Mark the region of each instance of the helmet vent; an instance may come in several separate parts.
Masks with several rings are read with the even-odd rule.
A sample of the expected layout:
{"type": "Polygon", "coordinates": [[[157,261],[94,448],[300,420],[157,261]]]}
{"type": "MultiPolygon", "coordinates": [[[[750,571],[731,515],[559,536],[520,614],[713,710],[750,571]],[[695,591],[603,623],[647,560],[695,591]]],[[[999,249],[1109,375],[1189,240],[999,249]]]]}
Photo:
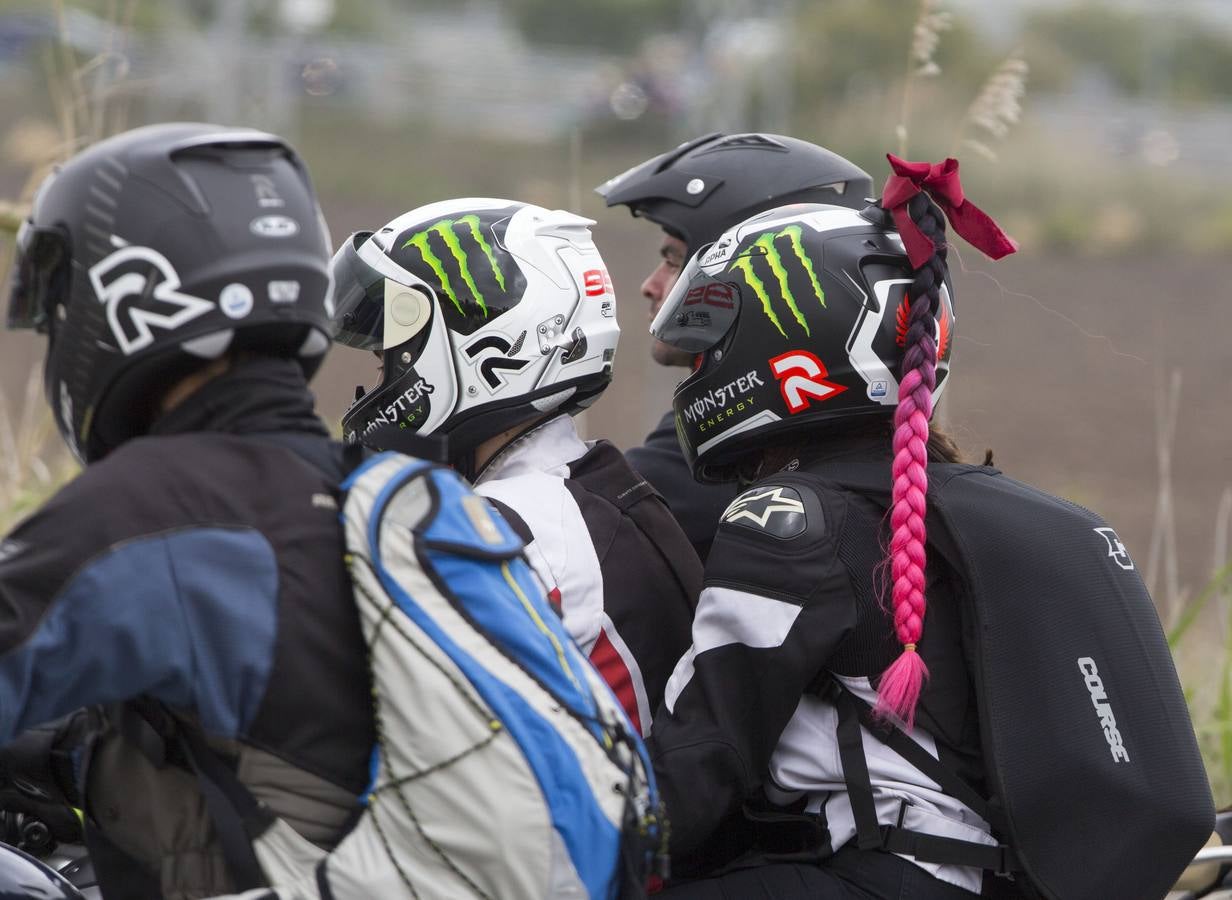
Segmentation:
{"type": "Polygon", "coordinates": [[[546,396],[531,400],[531,406],[540,412],[549,412],[558,408],[575,393],[576,387],[570,387],[563,390],[546,396]]]}
{"type": "Polygon", "coordinates": [[[696,155],[700,156],[719,151],[735,149],[754,148],[783,152],[787,152],[788,148],[780,142],[763,134],[751,133],[745,134],[728,136],[699,151],[696,155]]]}

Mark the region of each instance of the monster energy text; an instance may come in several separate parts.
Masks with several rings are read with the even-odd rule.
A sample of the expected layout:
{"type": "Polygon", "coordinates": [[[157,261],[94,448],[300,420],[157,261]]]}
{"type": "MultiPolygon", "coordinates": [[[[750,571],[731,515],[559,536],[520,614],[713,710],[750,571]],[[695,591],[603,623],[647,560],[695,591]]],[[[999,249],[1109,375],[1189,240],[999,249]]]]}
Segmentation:
{"type": "Polygon", "coordinates": [[[754,387],[761,387],[765,384],[756,371],[752,370],[724,386],[710,390],[705,394],[695,398],[684,408],[684,415],[690,424],[695,425],[703,432],[721,422],[755,405],[755,399],[751,394],[754,387]]]}
{"type": "Polygon", "coordinates": [[[465,314],[462,303],[442,260],[435,254],[430,245],[431,234],[438,235],[458,265],[461,279],[466,285],[474,301],[484,316],[488,316],[488,308],[484,297],[475,281],[469,264],[470,258],[464,249],[455,229],[459,226],[465,228],[487,260],[493,271],[495,279],[501,290],[505,290],[505,280],[492,249],[481,231],[481,223],[478,215],[470,214],[454,219],[443,219],[414,234],[403,244],[403,248],[412,247],[417,250],[440,282],[443,289],[459,313],[465,314]]]}
{"type": "Polygon", "coordinates": [[[755,270],[755,260],[764,257],[771,273],[777,281],[778,292],[806,335],[810,335],[809,327],[790,286],[789,275],[779,248],[779,240],[784,239],[810,280],[812,289],[822,307],[826,306],[824,294],[811,260],[805,251],[801,240],[802,230],[798,224],[792,224],[776,232],[766,232],[759,236],[749,249],[734,261],[728,271],[739,271],[760,301],[764,312],[781,335],[786,336],[784,328],[774,309],[774,300],[769,288],[755,270]]]}
{"type": "Polygon", "coordinates": [[[412,405],[434,391],[434,386],[419,378],[410,387],[376,414],[364,429],[365,435],[380,425],[398,424],[402,427],[407,427],[407,423],[413,424],[419,411],[412,408],[412,405]]]}

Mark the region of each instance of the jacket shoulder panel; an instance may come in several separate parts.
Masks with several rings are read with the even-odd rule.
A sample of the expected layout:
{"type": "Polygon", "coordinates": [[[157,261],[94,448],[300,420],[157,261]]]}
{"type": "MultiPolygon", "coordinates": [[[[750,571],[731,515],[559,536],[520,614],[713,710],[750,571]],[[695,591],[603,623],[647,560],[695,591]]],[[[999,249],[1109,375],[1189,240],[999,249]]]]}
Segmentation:
{"type": "Polygon", "coordinates": [[[706,586],[728,586],[766,596],[805,602],[835,563],[838,534],[846,520],[847,508],[844,498],[795,473],[779,473],[741,492],[722,514],[706,569],[706,586]]]}

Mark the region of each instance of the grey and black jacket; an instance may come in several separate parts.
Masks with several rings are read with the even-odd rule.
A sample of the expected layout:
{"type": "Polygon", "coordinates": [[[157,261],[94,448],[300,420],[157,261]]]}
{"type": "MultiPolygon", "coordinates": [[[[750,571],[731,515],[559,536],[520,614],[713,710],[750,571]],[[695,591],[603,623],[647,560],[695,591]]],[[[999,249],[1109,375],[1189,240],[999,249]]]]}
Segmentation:
{"type": "Polygon", "coordinates": [[[256,796],[310,839],[327,848],[340,839],[365,787],[374,732],[365,649],[343,559],[344,542],[337,506],[343,456],[312,411],[312,398],[294,361],[254,358],[212,381],[157,423],[154,434],[131,441],[88,468],[0,543],[0,740],[84,706],[103,706],[107,724],[87,752],[83,786],[88,840],[107,898],[194,898],[229,892],[233,887],[197,781],[171,746],[151,746],[133,726],[134,701],[168,711],[186,728],[197,729],[256,796]]]}
{"type": "MultiPolygon", "coordinates": [[[[706,568],[705,582],[692,629],[692,646],[673,671],[649,744],[671,823],[673,870],[703,872],[728,863],[742,853],[757,855],[760,823],[786,812],[798,812],[821,836],[806,853],[816,861],[855,839],[856,825],[840,753],[839,715],[830,690],[834,681],[869,703],[875,702],[877,679],[900,651],[888,607],[886,511],[829,476],[833,462],[884,458],[889,481],[889,452],[882,441],[857,442],[797,461],[741,493],[724,512],[706,568]]],[[[974,786],[983,787],[985,774],[974,693],[964,646],[955,573],[934,552],[928,565],[928,605],[920,651],[931,671],[911,738],[974,786]]],[[[932,835],[995,846],[989,825],[880,741],[865,733],[862,740],[879,825],[901,825],[932,835]]],[[[983,873],[969,866],[917,863],[942,880],[978,893],[983,873]]]]}

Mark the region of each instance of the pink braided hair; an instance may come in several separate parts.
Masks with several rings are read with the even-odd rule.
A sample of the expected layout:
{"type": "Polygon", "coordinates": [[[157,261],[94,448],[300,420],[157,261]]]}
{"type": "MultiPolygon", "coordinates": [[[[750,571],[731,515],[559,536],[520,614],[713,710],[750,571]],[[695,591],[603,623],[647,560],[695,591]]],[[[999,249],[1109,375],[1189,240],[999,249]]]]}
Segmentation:
{"type": "Polygon", "coordinates": [[[916,647],[922,636],[926,608],[925,591],[926,565],[927,445],[936,379],[937,349],[933,331],[946,271],[945,216],[971,244],[995,260],[1015,251],[1017,246],[986,213],[965,199],[958,175],[958,161],[950,158],[939,164],[905,161],[888,154],[892,172],[883,192],[882,205],[891,212],[913,267],[913,280],[907,291],[909,310],[893,443],[890,565],[892,578],[892,602],[897,636],[905,649],[881,676],[876,712],[898,718],[910,731],[928,670],[916,647]]]}
{"type": "Polygon", "coordinates": [[[890,560],[892,581],[892,605],[897,637],[905,649],[883,673],[878,690],[877,713],[902,720],[909,730],[913,727],[915,710],[929,670],[916,648],[922,635],[926,608],[925,587],[926,569],[927,447],[936,378],[937,347],[934,336],[934,308],[940,304],[940,291],[945,275],[945,229],[942,214],[923,194],[918,194],[907,204],[912,219],[933,242],[935,250],[915,272],[907,291],[909,308],[898,403],[894,418],[890,560]]]}

